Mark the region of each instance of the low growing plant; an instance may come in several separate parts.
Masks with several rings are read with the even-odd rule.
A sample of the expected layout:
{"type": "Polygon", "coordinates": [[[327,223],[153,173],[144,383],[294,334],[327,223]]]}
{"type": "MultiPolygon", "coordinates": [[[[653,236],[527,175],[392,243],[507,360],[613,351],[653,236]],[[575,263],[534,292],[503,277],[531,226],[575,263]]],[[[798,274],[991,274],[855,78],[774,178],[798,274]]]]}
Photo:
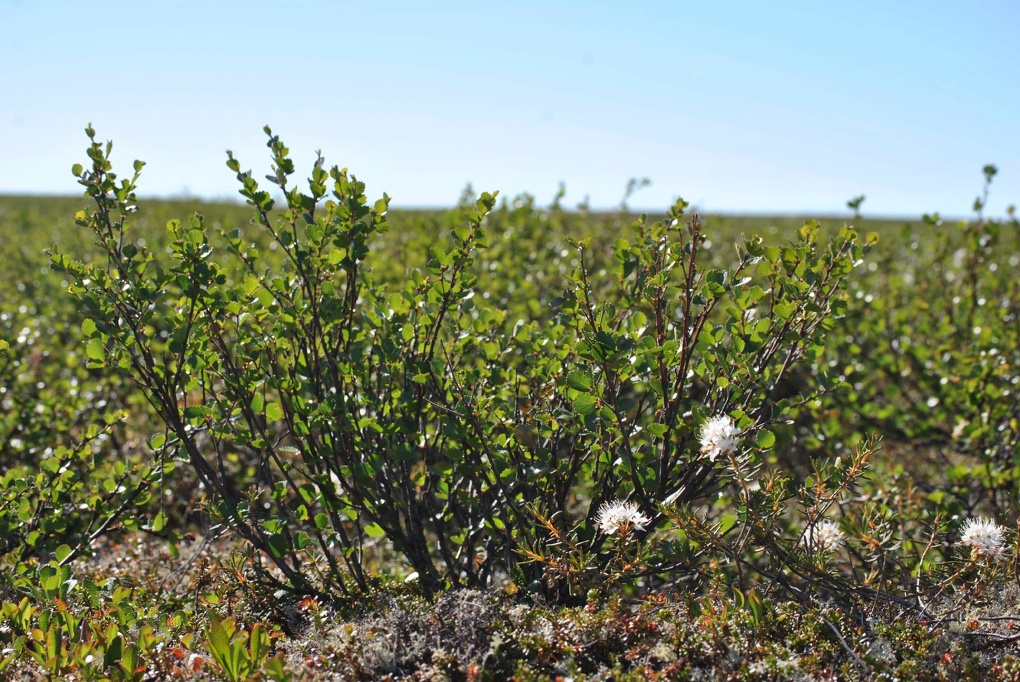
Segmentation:
{"type": "Polygon", "coordinates": [[[673,532],[665,503],[717,528],[716,534],[739,533],[737,554],[788,526],[780,506],[763,526],[761,499],[777,504],[788,498],[778,485],[760,489],[765,457],[789,411],[831,382],[826,368],[817,369],[809,386],[791,385],[792,368],[820,357],[823,335],[847,309],[845,282],[870,244],[849,227],[822,244],[815,222],[806,223],[794,244],[772,247],[756,236],[742,240],[731,268],[705,268],[701,252],[708,247],[698,216],[687,217],[681,200],[660,223],[640,218],[617,244],[610,269],[595,271],[584,241],[576,243],[578,267],[543,320],[514,319],[477,292],[476,254],[488,246],[487,219],[496,197],[483,192],[445,243],[432,244],[426,261],[393,286],[372,279],[370,245],[387,227],[388,196],[370,204],[354,175],[317,157],[305,192],[290,183],[295,167],[284,144],[266,127],[273,164],[269,180],[283,197],[282,207],[229,152],[228,161],[254,214],[251,227],[213,235],[201,216],[168,223],[169,255],[148,250],[130,231],[141,161],[130,179],[118,179],[109,160],[112,144],[99,144],[88,128],[90,166],[73,169],[96,208],[79,212],[76,221],[94,234],[105,261],[84,262],[57,252],[51,267],[70,278],[70,292],[81,304],[89,367],[113,369],[135,382],[166,427],[149,441],[158,460],[187,461],[212,497],[211,513],[258,550],[253,562],[263,581],[299,594],[348,597],[371,588],[371,565],[388,550],[402,555],[427,595],[444,586],[483,586],[506,574],[557,599],[576,598],[588,591],[553,555],[564,545],[583,558],[583,573],[599,575],[626,553],[632,540],[642,547],[642,575],[692,572],[699,553],[691,538],[652,543],[655,532],[673,532]],[[606,504],[629,504],[633,521],[608,543],[606,504]],[[254,231],[283,257],[272,266],[255,244],[254,231]],[[727,504],[743,510],[738,524],[727,504]]]}

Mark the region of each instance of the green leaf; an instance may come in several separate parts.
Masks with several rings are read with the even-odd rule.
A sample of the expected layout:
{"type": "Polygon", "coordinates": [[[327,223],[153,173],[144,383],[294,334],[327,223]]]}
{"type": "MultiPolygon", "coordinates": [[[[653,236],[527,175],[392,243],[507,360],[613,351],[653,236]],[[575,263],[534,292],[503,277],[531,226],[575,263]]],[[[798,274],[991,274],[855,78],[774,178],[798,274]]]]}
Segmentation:
{"type": "Polygon", "coordinates": [[[252,628],[249,640],[249,647],[251,654],[251,660],[256,669],[261,668],[264,661],[268,655],[270,648],[271,640],[269,635],[266,631],[265,626],[260,623],[256,623],[252,628]]]}
{"type": "Polygon", "coordinates": [[[228,626],[222,621],[213,621],[207,629],[207,635],[210,651],[221,665],[227,664],[227,660],[230,650],[230,638],[233,633],[232,623],[228,633],[228,626]]]}
{"type": "Polygon", "coordinates": [[[104,346],[101,340],[97,338],[93,338],[88,343],[86,347],[86,354],[90,359],[100,361],[104,360],[105,356],[104,346]]]}
{"type": "Polygon", "coordinates": [[[312,542],[311,537],[307,532],[299,531],[294,535],[293,544],[294,550],[299,551],[303,550],[312,542]]]}
{"type": "Polygon", "coordinates": [[[209,409],[204,406],[189,406],[184,411],[184,417],[188,420],[203,419],[209,413],[209,409]]]}
{"type": "Polygon", "coordinates": [[[265,412],[266,420],[268,424],[274,423],[281,420],[284,414],[281,405],[276,402],[268,402],[265,407],[265,412]]]}
{"type": "Polygon", "coordinates": [[[759,448],[766,450],[774,446],[776,439],[775,435],[769,430],[762,429],[757,432],[756,441],[759,448]]]}
{"type": "Polygon", "coordinates": [[[726,291],[727,272],[720,270],[711,270],[705,275],[706,287],[712,294],[720,295],[726,291]]]}
{"type": "Polygon", "coordinates": [[[576,413],[582,416],[586,416],[591,414],[595,411],[598,400],[595,396],[589,393],[584,393],[577,396],[573,399],[573,407],[576,413]]]}
{"type": "Polygon", "coordinates": [[[58,572],[40,572],[40,582],[43,589],[49,593],[56,593],[59,589],[61,582],[61,578],[58,572]]]}
{"type": "Polygon", "coordinates": [[[795,303],[788,301],[780,301],[774,305],[773,309],[777,317],[783,320],[789,320],[795,312],[797,307],[795,303]]]}
{"type": "Polygon", "coordinates": [[[657,423],[653,423],[645,427],[645,430],[657,438],[661,438],[665,436],[667,429],[666,425],[657,423]]]}
{"type": "Polygon", "coordinates": [[[589,391],[593,384],[592,378],[587,373],[578,371],[574,371],[569,373],[567,377],[567,383],[570,388],[580,391],[589,391]]]}

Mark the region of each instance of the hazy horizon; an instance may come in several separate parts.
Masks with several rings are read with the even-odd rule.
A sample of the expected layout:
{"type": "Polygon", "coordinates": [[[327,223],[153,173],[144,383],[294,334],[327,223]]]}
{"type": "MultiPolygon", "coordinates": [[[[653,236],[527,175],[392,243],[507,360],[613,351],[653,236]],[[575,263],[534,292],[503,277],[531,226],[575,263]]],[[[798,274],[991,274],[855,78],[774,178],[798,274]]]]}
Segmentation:
{"type": "Polygon", "coordinates": [[[565,182],[564,206],[572,208],[587,197],[595,210],[618,206],[630,177],[652,180],[627,202],[634,210],[663,211],[679,195],[710,213],[741,215],[849,215],[846,200],[864,194],[864,215],[910,217],[932,212],[964,217],[981,189],[984,164],[998,165],[987,214],[998,215],[1020,198],[1020,95],[1010,67],[1020,62],[1020,49],[1011,35],[1020,7],[1004,2],[894,6],[876,2],[824,7],[806,3],[698,5],[649,1],[625,8],[607,2],[493,5],[462,2],[367,4],[296,2],[281,8],[266,2],[177,3],[172,5],[0,2],[0,80],[9,96],[0,111],[0,194],[74,195],[78,189],[69,167],[86,160],[84,126],[91,122],[101,140],[114,140],[113,164],[124,173],[136,157],[147,162],[140,184],[141,195],[224,200],[236,196],[236,181],[225,165],[227,148],[259,179],[270,170],[262,126],[268,123],[293,152],[299,180],[307,177],[316,150],[366,183],[369,195],[391,194],[394,207],[435,208],[454,205],[465,185],[510,196],[528,192],[546,206],[565,182]]]}

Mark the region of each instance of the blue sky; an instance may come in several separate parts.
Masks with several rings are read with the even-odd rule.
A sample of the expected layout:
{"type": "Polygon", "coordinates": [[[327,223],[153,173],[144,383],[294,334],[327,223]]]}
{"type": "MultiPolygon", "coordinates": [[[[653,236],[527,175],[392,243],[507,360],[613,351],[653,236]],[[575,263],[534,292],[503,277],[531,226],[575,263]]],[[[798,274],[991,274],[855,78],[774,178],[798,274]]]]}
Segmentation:
{"type": "Polygon", "coordinates": [[[865,193],[865,214],[966,214],[980,187],[982,165],[995,162],[1001,170],[991,191],[991,213],[1020,200],[1020,40],[1020,4],[1004,2],[715,2],[285,2],[57,2],[0,0],[0,193],[77,193],[69,167],[84,158],[84,125],[91,121],[101,138],[114,140],[114,163],[126,171],[134,158],[144,159],[143,195],[236,198],[236,182],[224,164],[227,148],[260,178],[269,168],[262,126],[268,122],[288,145],[304,178],[316,149],[366,182],[372,197],[388,191],[397,206],[451,205],[466,184],[511,196],[527,191],[547,204],[563,180],[569,205],[616,206],[630,177],[648,177],[653,184],[632,197],[631,206],[662,210],[679,195],[709,211],[844,214],[846,199],[865,193]]]}

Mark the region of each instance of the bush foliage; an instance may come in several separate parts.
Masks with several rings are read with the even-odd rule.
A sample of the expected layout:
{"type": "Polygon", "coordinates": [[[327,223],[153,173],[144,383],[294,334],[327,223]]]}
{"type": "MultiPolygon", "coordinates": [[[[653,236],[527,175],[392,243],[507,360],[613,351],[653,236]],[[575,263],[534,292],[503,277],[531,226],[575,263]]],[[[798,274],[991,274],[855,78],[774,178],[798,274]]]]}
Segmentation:
{"type": "MultiPolygon", "coordinates": [[[[72,169],[91,203],[48,235],[28,234],[41,218],[36,204],[1,201],[0,225],[23,245],[10,267],[25,276],[0,283],[1,532],[5,598],[0,624],[0,668],[24,666],[85,679],[139,679],[155,667],[170,675],[291,679],[285,637],[380,598],[435,600],[437,613],[453,594],[477,594],[478,630],[464,640],[465,621],[405,659],[366,659],[352,638],[329,653],[345,676],[395,675],[430,666],[449,675],[648,674],[685,670],[690,620],[746,619],[749,645],[771,632],[777,648],[772,657],[710,663],[718,675],[775,675],[794,658],[815,672],[934,672],[938,658],[888,639],[890,613],[933,627],[901,632],[977,666],[969,651],[1014,641],[987,623],[1015,622],[999,596],[1011,576],[1018,472],[1017,355],[1016,219],[984,216],[992,165],[972,221],[949,226],[935,214],[901,229],[876,221],[868,234],[811,220],[782,226],[699,216],[681,199],[661,216],[564,211],[561,191],[551,207],[467,190],[456,210],[442,213],[391,213],[388,195],[372,201],[355,175],[318,157],[303,184],[283,142],[266,127],[272,167],[265,186],[227,152],[247,208],[210,205],[183,219],[135,195],[144,163],[121,177],[90,126],[87,164],[72,169]],[[89,574],[96,550],[141,533],[165,540],[169,563],[224,532],[235,550],[212,560],[200,549],[172,589],[163,577],[148,592],[129,592],[122,579],[89,574]],[[609,620],[672,632],[662,650],[634,629],[632,648],[564,656],[575,636],[557,632],[563,617],[582,629],[609,620]],[[826,644],[810,659],[781,624],[790,600],[805,607],[826,644]],[[217,611],[224,588],[252,614],[238,619],[217,611]],[[49,245],[49,275],[29,274],[43,265],[29,248],[49,245]],[[510,617],[514,603],[538,603],[551,611],[510,617]],[[161,644],[175,636],[185,642],[169,660],[161,644]],[[86,624],[88,609],[105,609],[111,617],[86,624]],[[653,602],[670,606],[667,620],[655,621],[653,602]],[[850,634],[855,616],[874,624],[850,634]]],[[[863,196],[848,203],[860,227],[863,196]]]]}

